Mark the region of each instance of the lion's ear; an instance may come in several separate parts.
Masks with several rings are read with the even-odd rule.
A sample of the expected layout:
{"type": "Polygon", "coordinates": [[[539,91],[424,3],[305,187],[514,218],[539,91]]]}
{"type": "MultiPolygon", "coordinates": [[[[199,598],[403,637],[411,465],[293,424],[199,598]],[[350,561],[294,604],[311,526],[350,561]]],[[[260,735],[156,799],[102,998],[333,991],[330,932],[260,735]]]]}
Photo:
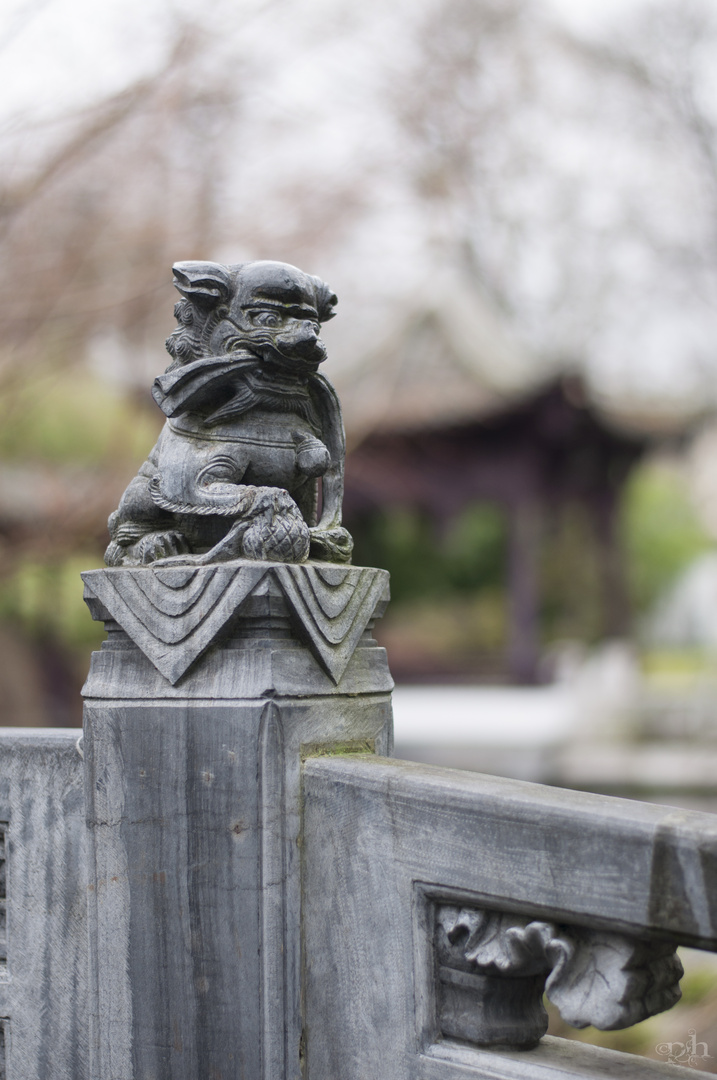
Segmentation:
{"type": "Polygon", "coordinates": [[[319,321],[322,323],[334,317],[335,313],[334,308],[338,301],[337,297],[326,283],[319,278],[312,275],[310,279],[314,287],[319,321]]]}
{"type": "Polygon", "coordinates": [[[185,261],[173,264],[173,283],[180,293],[198,305],[213,307],[228,300],[231,294],[232,282],[229,271],[225,266],[213,262],[185,261]]]}

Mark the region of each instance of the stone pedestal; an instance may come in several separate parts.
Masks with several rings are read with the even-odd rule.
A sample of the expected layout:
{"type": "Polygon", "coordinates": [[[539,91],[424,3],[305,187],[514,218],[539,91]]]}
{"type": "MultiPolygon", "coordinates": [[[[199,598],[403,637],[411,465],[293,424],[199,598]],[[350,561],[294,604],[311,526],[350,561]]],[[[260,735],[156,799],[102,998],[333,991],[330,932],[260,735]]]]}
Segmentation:
{"type": "Polygon", "coordinates": [[[86,599],[95,619],[104,619],[109,636],[94,656],[85,689],[85,777],[90,846],[91,1080],[232,1080],[240,1076],[270,1080],[300,1080],[303,1041],[300,993],[300,766],[303,755],[374,751],[385,756],[391,749],[391,681],[384,652],[370,636],[374,619],[382,614],[389,594],[385,571],[320,564],[290,565],[242,561],[218,566],[97,570],[85,574],[86,599]]]}

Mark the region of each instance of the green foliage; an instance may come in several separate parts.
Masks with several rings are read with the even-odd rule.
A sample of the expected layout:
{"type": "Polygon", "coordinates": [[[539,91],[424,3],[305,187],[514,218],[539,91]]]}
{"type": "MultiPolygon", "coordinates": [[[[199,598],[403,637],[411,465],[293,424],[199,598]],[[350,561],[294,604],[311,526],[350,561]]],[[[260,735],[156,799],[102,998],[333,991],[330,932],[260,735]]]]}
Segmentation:
{"type": "Polygon", "coordinates": [[[504,586],[507,566],[507,535],[505,515],[500,508],[484,504],[469,507],[456,519],[445,539],[442,552],[450,585],[454,591],[470,591],[483,588],[504,586]]]}
{"type": "Polygon", "coordinates": [[[715,660],[708,650],[699,647],[665,648],[648,648],[642,647],[640,655],[641,670],[644,676],[650,680],[653,685],[658,684],[665,686],[693,688],[696,679],[714,672],[715,660]]]}
{"type": "Polygon", "coordinates": [[[431,596],[444,597],[491,587],[504,587],[506,552],[505,523],[500,509],[487,505],[476,505],[468,508],[453,522],[449,532],[443,537],[438,536],[429,518],[414,510],[403,508],[386,511],[351,525],[355,541],[354,561],[358,564],[380,566],[390,570],[392,597],[397,602],[431,596]]]}
{"type": "Polygon", "coordinates": [[[0,459],[84,464],[95,466],[108,462],[141,460],[157,438],[161,417],[159,410],[139,407],[125,395],[79,371],[65,371],[54,376],[46,375],[26,383],[5,395],[0,412],[0,459]]]}
{"type": "Polygon", "coordinates": [[[680,470],[662,462],[649,462],[635,471],[627,486],[623,507],[623,532],[629,570],[629,579],[633,603],[638,614],[646,611],[660,594],[691,561],[714,545],[700,523],[685,487],[684,476],[680,470]]]}
{"type": "Polygon", "coordinates": [[[599,559],[590,516],[585,505],[575,503],[565,507],[544,538],[541,553],[541,602],[540,615],[542,636],[545,642],[571,638],[592,643],[600,639],[603,623],[603,599],[599,568],[599,559]]]}
{"type": "Polygon", "coordinates": [[[104,636],[102,624],[94,623],[84,602],[80,572],[100,564],[101,558],[96,551],[59,562],[44,563],[29,561],[22,563],[12,576],[0,582],[0,619],[19,625],[28,636],[38,638],[51,637],[72,648],[97,648],[104,636]]]}
{"type": "MultiPolygon", "coordinates": [[[[429,517],[407,507],[386,511],[352,525],[356,542],[355,563],[385,567],[391,571],[393,603],[386,620],[388,629],[401,627],[402,642],[414,641],[417,651],[432,637],[435,650],[442,644],[453,648],[500,648],[506,634],[507,540],[506,516],[500,506],[471,505],[441,537],[429,517]]],[[[679,469],[663,462],[650,461],[636,469],[624,492],[620,523],[628,587],[637,616],[646,610],[681,570],[712,543],[697,519],[679,469]]],[[[540,551],[540,633],[543,641],[570,638],[596,643],[605,632],[605,593],[594,520],[587,505],[575,503],[565,507],[559,516],[548,521],[540,551]]]]}
{"type": "Polygon", "coordinates": [[[506,609],[505,589],[507,541],[504,515],[499,507],[476,505],[467,508],[441,537],[428,517],[407,508],[397,508],[358,522],[350,522],[355,541],[354,561],[360,565],[383,566],[391,572],[392,603],[377,632],[399,665],[402,657],[422,658],[428,667],[446,662],[472,669],[479,655],[500,652],[506,644],[506,609]]]}
{"type": "Polygon", "coordinates": [[[454,594],[442,598],[435,596],[403,601],[396,605],[392,603],[376,631],[392,655],[414,654],[446,660],[452,659],[470,668],[470,660],[484,654],[496,654],[505,648],[507,633],[507,608],[504,591],[491,586],[462,596],[454,594]]]}
{"type": "Polygon", "coordinates": [[[28,520],[17,533],[6,536],[0,554],[0,620],[7,630],[21,638],[27,647],[54,648],[56,660],[72,686],[85,676],[90,651],[98,647],[104,636],[103,626],[93,622],[84,602],[80,571],[101,565],[104,527],[108,510],[100,494],[95,476],[103,476],[111,490],[120,486],[119,476],[130,477],[157,437],[162,414],[148,401],[146,405],[93,378],[87,371],[58,364],[52,372],[50,364],[34,366],[29,374],[19,369],[15,379],[6,383],[0,406],[0,463],[21,462],[48,485],[56,474],[60,488],[92,474],[91,495],[79,516],[57,514],[48,522],[28,520]]]}
{"type": "MultiPolygon", "coordinates": [[[[717,999],[717,970],[714,963],[705,962],[704,966],[700,966],[701,957],[698,953],[696,958],[692,961],[693,967],[687,970],[685,976],[680,984],[682,992],[681,1002],[682,1006],[699,1006],[708,998],[717,999]]],[[[711,956],[707,960],[714,960],[711,956]]],[[[684,951],[680,954],[684,957],[684,951]]]]}

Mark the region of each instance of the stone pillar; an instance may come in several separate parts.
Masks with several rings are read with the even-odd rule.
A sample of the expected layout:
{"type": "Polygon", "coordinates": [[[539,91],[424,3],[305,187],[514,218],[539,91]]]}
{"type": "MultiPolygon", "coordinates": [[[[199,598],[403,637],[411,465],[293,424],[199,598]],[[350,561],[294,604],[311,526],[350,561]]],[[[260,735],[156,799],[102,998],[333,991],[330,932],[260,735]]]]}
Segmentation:
{"type": "Polygon", "coordinates": [[[90,857],[91,1080],[300,1080],[303,1049],[300,985],[300,763],[307,753],[391,752],[391,680],[384,652],[371,637],[371,627],[388,600],[388,576],[384,571],[346,566],[238,561],[211,566],[116,568],[85,573],[86,599],[94,618],[105,620],[108,638],[94,655],[85,689],[84,754],[90,857]]]}

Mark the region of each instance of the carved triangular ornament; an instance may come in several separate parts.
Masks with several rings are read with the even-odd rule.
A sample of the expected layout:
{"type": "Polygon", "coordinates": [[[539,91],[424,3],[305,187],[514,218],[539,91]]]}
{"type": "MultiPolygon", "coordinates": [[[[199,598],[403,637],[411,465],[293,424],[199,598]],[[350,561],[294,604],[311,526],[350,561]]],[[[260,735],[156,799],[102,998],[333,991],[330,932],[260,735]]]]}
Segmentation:
{"type": "Polygon", "coordinates": [[[231,620],[267,575],[273,576],[284,594],[293,624],[301,638],[333,682],[338,684],[362,635],[382,598],[387,598],[388,572],[371,568],[302,564],[292,565],[244,561],[197,567],[155,565],[141,568],[117,568],[89,571],[82,575],[89,595],[95,597],[167,680],[174,686],[211,645],[216,643],[231,620]]]}
{"type": "Polygon", "coordinates": [[[335,683],[339,682],[368,623],[373,615],[380,600],[387,596],[388,572],[372,568],[309,565],[311,564],[277,566],[275,573],[285,595],[299,632],[323,668],[335,683]]]}
{"type": "Polygon", "coordinates": [[[171,567],[122,568],[85,572],[82,577],[91,592],[102,603],[112,617],[168,681],[174,685],[217,638],[267,572],[266,564],[242,563],[197,568],[171,567]]]}

